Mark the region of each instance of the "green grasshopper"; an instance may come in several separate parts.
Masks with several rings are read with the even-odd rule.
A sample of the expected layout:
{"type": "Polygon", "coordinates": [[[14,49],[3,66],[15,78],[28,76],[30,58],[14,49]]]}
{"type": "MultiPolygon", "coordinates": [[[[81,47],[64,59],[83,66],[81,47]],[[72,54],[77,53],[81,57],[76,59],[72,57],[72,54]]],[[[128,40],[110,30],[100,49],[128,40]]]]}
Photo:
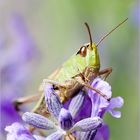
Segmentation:
{"type": "Polygon", "coordinates": [[[41,94],[35,95],[34,97],[32,96],[27,99],[22,98],[16,101],[15,103],[16,107],[21,104],[26,103],[31,101],[29,100],[36,100],[40,97],[39,101],[35,107],[32,111],[39,114],[46,116],[48,116],[49,112],[46,108],[45,99],[43,94],[46,83],[50,83],[54,85],[54,86],[57,90],[55,91],[59,91],[59,96],[61,100],[63,103],[77,94],[79,90],[80,90],[84,87],[86,87],[96,91],[96,92],[102,96],[107,100],[109,100],[106,96],[97,89],[94,88],[90,86],[90,82],[96,77],[104,74],[104,79],[106,79],[108,75],[112,72],[112,68],[108,68],[101,71],[100,70],[100,61],[97,47],[98,47],[101,42],[110,34],[126,21],[128,19],[125,19],[108,33],[100,39],[100,41],[96,44],[92,42],[92,38],[90,30],[88,25],[86,22],[85,24],[88,30],[90,41],[91,42],[81,47],[80,48],[76,54],[75,54],[63,64],[61,68],[57,69],[53,74],[48,77],[48,79],[44,79],[42,84],[41,85],[39,90],[41,94]]]}

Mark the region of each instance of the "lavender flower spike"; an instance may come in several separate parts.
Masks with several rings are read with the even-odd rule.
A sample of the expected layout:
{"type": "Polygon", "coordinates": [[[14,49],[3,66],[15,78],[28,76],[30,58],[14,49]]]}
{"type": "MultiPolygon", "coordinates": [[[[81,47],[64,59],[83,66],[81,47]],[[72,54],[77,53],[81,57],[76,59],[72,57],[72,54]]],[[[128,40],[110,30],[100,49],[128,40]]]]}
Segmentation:
{"type": "Polygon", "coordinates": [[[46,105],[49,111],[52,115],[53,116],[57,119],[59,115],[60,111],[62,107],[62,105],[58,96],[55,92],[53,88],[53,85],[48,83],[47,82],[45,89],[45,97],[46,105]]]}
{"type": "Polygon", "coordinates": [[[29,112],[27,112],[23,114],[22,118],[25,122],[38,128],[50,130],[48,129],[54,129],[55,128],[55,124],[53,122],[46,118],[38,114],[29,112]]]}
{"type": "Polygon", "coordinates": [[[8,126],[4,129],[8,132],[7,136],[7,140],[36,140],[28,130],[23,126],[19,123],[17,122],[14,123],[10,126],[8,126]]]}
{"type": "Polygon", "coordinates": [[[89,117],[91,118],[87,118],[80,121],[75,124],[71,129],[71,131],[79,131],[84,132],[96,130],[97,128],[101,127],[101,126],[103,122],[103,120],[101,118],[97,117],[89,117]]]}

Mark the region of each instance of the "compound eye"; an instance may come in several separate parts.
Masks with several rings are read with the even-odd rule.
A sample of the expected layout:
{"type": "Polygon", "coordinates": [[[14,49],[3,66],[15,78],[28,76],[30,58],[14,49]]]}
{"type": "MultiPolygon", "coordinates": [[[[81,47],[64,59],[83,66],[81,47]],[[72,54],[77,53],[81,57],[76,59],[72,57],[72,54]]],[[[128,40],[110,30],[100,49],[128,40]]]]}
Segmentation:
{"type": "Polygon", "coordinates": [[[85,57],[87,53],[87,47],[86,46],[82,46],[78,52],[76,53],[79,54],[83,57],[85,57]]]}

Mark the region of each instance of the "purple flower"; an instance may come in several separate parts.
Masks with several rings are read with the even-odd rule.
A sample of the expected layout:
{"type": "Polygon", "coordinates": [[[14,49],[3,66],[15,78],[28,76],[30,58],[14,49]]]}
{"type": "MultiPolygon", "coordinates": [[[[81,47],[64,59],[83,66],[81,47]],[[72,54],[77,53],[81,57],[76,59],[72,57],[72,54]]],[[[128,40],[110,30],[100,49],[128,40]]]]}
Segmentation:
{"type": "MultiPolygon", "coordinates": [[[[90,99],[90,101],[87,97],[86,102],[86,106],[88,106],[88,108],[86,108],[86,112],[85,113],[82,107],[81,110],[80,110],[76,119],[77,121],[77,117],[79,120],[84,119],[79,115],[81,111],[82,113],[83,111],[83,116],[86,117],[88,117],[90,115],[92,117],[98,117],[96,116],[103,118],[104,114],[107,112],[108,112],[114,117],[119,118],[121,117],[121,113],[120,111],[116,111],[115,108],[121,108],[123,105],[123,99],[120,97],[112,98],[111,97],[112,95],[111,87],[108,83],[104,81],[100,78],[97,77],[92,83],[91,85],[95,88],[99,90],[109,98],[111,98],[110,102],[107,100],[94,91],[89,89],[88,90],[88,95],[90,99]]],[[[90,140],[94,139],[94,136],[96,140],[100,139],[107,140],[109,139],[109,129],[107,125],[104,125],[98,129],[97,132],[92,133],[94,132],[92,131],[87,133],[77,134],[84,138],[87,137],[88,140],[89,136],[93,138],[89,139],[90,140]]]]}
{"type": "Polygon", "coordinates": [[[19,116],[15,110],[15,109],[12,104],[11,101],[11,99],[3,99],[1,102],[1,114],[2,112],[1,117],[1,127],[2,131],[1,129],[2,133],[4,131],[4,127],[7,125],[9,125],[13,122],[17,121],[21,121],[21,117],[19,116]],[[11,116],[12,113],[12,118],[11,116]]]}
{"type": "Polygon", "coordinates": [[[24,126],[17,122],[15,123],[14,123],[10,126],[8,126],[4,129],[8,132],[7,136],[7,140],[36,140],[32,135],[24,126]]]}
{"type": "MultiPolygon", "coordinates": [[[[98,117],[103,118],[104,114],[107,112],[108,112],[114,117],[119,118],[121,117],[121,113],[120,111],[116,111],[115,108],[121,108],[123,105],[123,99],[120,97],[112,98],[112,92],[111,87],[108,83],[97,77],[98,78],[95,78],[91,85],[95,88],[99,90],[105,95],[109,98],[110,98],[112,99],[109,101],[107,100],[100,95],[94,91],[90,89],[86,89],[89,97],[87,97],[86,93],[83,92],[85,91],[80,91],[70,102],[68,106],[68,108],[73,118],[73,123],[77,124],[81,121],[85,124],[83,121],[87,118],[89,119],[90,115],[92,119],[92,117],[98,117]],[[86,105],[84,108],[84,104],[86,103],[86,105]],[[79,114],[83,114],[82,116],[79,114]],[[88,109],[87,107],[88,105],[88,109]]],[[[107,140],[109,139],[109,129],[107,125],[104,125],[99,128],[101,129],[94,129],[97,131],[91,131],[85,132],[85,133],[81,131],[79,134],[77,131],[76,135],[84,138],[87,137],[87,139],[91,140],[97,137],[102,137],[102,139],[107,140]]],[[[68,116],[70,117],[71,118],[69,114],[68,116]]],[[[86,122],[87,124],[89,123],[87,122],[86,122]]],[[[89,128],[90,130],[92,129],[90,128],[89,128]]],[[[61,119],[64,120],[66,119],[61,119]]],[[[47,89],[46,91],[48,91],[47,89]]]]}
{"type": "Polygon", "coordinates": [[[1,123],[2,131],[4,131],[4,127],[7,125],[11,124],[12,122],[19,121],[21,120],[18,114],[12,105],[12,101],[19,97],[23,95],[25,87],[27,84],[31,71],[32,66],[31,63],[33,59],[37,56],[37,50],[33,40],[31,38],[26,28],[22,18],[17,15],[15,15],[11,17],[11,18],[8,22],[9,32],[10,30],[12,43],[7,48],[6,44],[0,44],[6,46],[0,47],[0,53],[1,58],[0,61],[1,81],[1,86],[0,90],[1,98],[0,100],[2,117],[1,123]],[[12,113],[12,118],[11,116],[12,113]]]}
{"type": "Polygon", "coordinates": [[[113,109],[117,108],[121,108],[123,105],[123,99],[120,97],[112,98],[111,97],[112,95],[111,87],[108,83],[104,81],[100,78],[96,78],[93,82],[92,85],[93,87],[98,89],[99,90],[109,98],[112,100],[108,101],[101,96],[99,94],[92,90],[89,90],[88,94],[91,100],[92,108],[91,116],[95,116],[104,117],[102,116],[106,113],[104,112],[108,112],[113,116],[117,118],[121,117],[121,115],[119,111],[116,111],[113,109]]]}
{"type": "MultiPolygon", "coordinates": [[[[58,139],[62,139],[66,136],[65,135],[72,133],[71,134],[75,132],[75,131],[86,132],[97,130],[97,128],[101,127],[102,123],[103,122],[101,118],[97,117],[93,117],[84,119],[76,123],[71,127],[70,128],[71,124],[71,121],[69,121],[69,117],[68,115],[68,119],[61,120],[61,124],[63,120],[63,124],[59,126],[60,122],[56,122],[56,123],[51,121],[48,119],[40,115],[39,114],[26,112],[26,113],[23,114],[22,119],[27,123],[37,128],[39,128],[49,130],[49,129],[56,130],[55,132],[48,136],[50,140],[52,139],[53,140],[55,134],[55,137],[58,137],[58,139]],[[64,129],[60,126],[62,126],[67,129],[64,129]],[[68,126],[70,127],[68,130],[68,126]]],[[[60,114],[60,116],[65,116],[62,114],[60,114]]],[[[65,114],[65,112],[61,111],[61,112],[65,114]]]]}
{"type": "MultiPolygon", "coordinates": [[[[76,96],[72,98],[68,106],[68,109],[64,108],[64,106],[60,101],[59,97],[54,89],[52,84],[45,83],[45,89],[44,87],[45,95],[46,105],[51,114],[52,118],[51,120],[45,117],[35,113],[27,112],[23,114],[22,118],[26,123],[31,125],[37,128],[48,130],[53,130],[51,134],[45,138],[46,137],[41,137],[41,139],[46,140],[63,140],[64,138],[71,139],[90,140],[109,140],[109,129],[108,125],[104,124],[102,119],[105,113],[108,112],[113,116],[117,118],[121,117],[121,113],[118,111],[116,111],[113,109],[122,107],[123,103],[123,99],[121,97],[111,98],[111,97],[112,95],[111,86],[100,78],[95,78],[91,85],[99,90],[109,98],[112,100],[108,101],[103,97],[94,91],[86,88],[85,89],[88,93],[88,99],[84,90],[81,90],[76,96]],[[85,111],[87,112],[82,114],[86,115],[81,118],[80,118],[79,113],[82,109],[83,105],[87,100],[87,104],[86,109],[91,111],[85,111]],[[76,118],[80,119],[77,122],[76,118]]],[[[37,139],[35,140],[41,140],[36,136],[33,137],[37,139]]]]}
{"type": "MultiPolygon", "coordinates": [[[[52,129],[57,130],[46,138],[52,140],[55,138],[53,137],[57,137],[59,139],[63,139],[65,136],[69,137],[69,134],[73,134],[72,137],[74,137],[75,132],[85,132],[97,130],[101,126],[103,122],[101,118],[99,117],[92,117],[86,118],[77,122],[74,125],[73,123],[73,119],[71,113],[71,112],[75,112],[76,114],[77,110],[75,109],[79,109],[78,105],[77,103],[81,104],[80,101],[80,99],[78,102],[72,101],[72,106],[71,104],[69,105],[74,107],[73,108],[69,107],[71,108],[70,111],[64,108],[59,99],[59,97],[55,92],[52,85],[50,84],[46,84],[45,92],[45,96],[46,102],[48,109],[51,113],[54,118],[55,116],[55,118],[54,122],[53,122],[42,116],[38,114],[32,113],[27,112],[23,114],[22,119],[27,123],[34,126],[35,127],[45,129],[52,129]],[[59,111],[59,116],[58,113],[58,109],[59,111]]],[[[82,94],[77,95],[77,96],[82,97],[82,94]]],[[[84,101],[82,100],[81,100],[82,102],[84,101]]],[[[78,97],[74,97],[76,98],[78,97]]]]}
{"type": "MultiPolygon", "coordinates": [[[[91,85],[95,88],[99,90],[109,98],[110,98],[112,99],[109,101],[107,100],[93,90],[89,89],[87,89],[88,91],[87,90],[88,95],[87,96],[84,92],[82,100],[83,102],[79,108],[78,112],[75,114],[78,114],[74,116],[75,121],[78,121],[84,118],[91,116],[93,117],[98,116],[103,118],[103,115],[107,112],[109,112],[112,116],[117,118],[121,117],[121,113],[120,111],[116,111],[115,108],[121,108],[123,105],[123,99],[120,97],[111,98],[112,97],[112,94],[111,87],[107,82],[102,80],[103,79],[96,77],[98,78],[95,78],[91,85]]],[[[69,106],[70,108],[70,105],[69,106]]]]}

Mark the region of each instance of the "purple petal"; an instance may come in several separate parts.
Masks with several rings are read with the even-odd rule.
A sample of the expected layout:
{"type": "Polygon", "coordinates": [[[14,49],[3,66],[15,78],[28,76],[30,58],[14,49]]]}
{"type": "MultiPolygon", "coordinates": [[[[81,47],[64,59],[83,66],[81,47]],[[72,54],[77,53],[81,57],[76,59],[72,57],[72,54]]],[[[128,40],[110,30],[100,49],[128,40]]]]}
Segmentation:
{"type": "Polygon", "coordinates": [[[97,117],[93,117],[91,118],[87,118],[82,120],[78,122],[72,127],[71,131],[75,130],[76,131],[80,131],[84,132],[96,130],[97,128],[101,127],[101,126],[103,122],[103,120],[101,118],[97,117]]]}
{"type": "Polygon", "coordinates": [[[69,106],[69,110],[73,118],[74,118],[80,109],[83,104],[84,99],[85,95],[84,97],[85,93],[82,91],[81,91],[74,97],[73,97],[71,101],[69,106]]]}
{"type": "Polygon", "coordinates": [[[62,129],[67,130],[71,128],[73,123],[72,117],[69,111],[63,108],[62,108],[59,115],[59,122],[61,126],[62,129]]]}
{"type": "Polygon", "coordinates": [[[116,98],[112,98],[110,101],[110,103],[108,108],[112,109],[117,108],[121,108],[123,106],[124,102],[124,101],[122,97],[114,97],[116,98]]]}
{"type": "Polygon", "coordinates": [[[12,96],[10,99],[0,99],[1,113],[2,113],[1,118],[1,129],[3,132],[6,125],[10,125],[12,123],[16,121],[19,122],[21,121],[21,117],[20,116],[14,108],[11,100],[12,96]],[[12,113],[12,118],[11,116],[12,113]]]}
{"type": "Polygon", "coordinates": [[[14,123],[10,126],[8,126],[4,129],[8,132],[7,136],[7,140],[36,140],[32,135],[24,126],[19,123],[15,122],[17,123],[14,123]]]}
{"type": "Polygon", "coordinates": [[[58,131],[56,132],[55,132],[48,136],[45,140],[63,140],[64,134],[59,131],[58,131]]]}
{"type": "MultiPolygon", "coordinates": [[[[88,94],[91,100],[92,104],[92,111],[91,116],[98,116],[102,117],[102,115],[105,110],[105,108],[107,108],[109,104],[109,101],[108,101],[100,95],[94,91],[93,90],[89,90],[88,94]]],[[[111,91],[111,87],[108,83],[104,81],[100,78],[96,78],[96,80],[95,78],[92,84],[93,87],[99,90],[109,98],[111,98],[112,93],[111,91]]]]}
{"type": "Polygon", "coordinates": [[[76,138],[80,140],[94,140],[94,138],[96,134],[97,130],[92,130],[94,131],[83,132],[79,132],[78,131],[79,135],[76,135],[76,138]]]}
{"type": "Polygon", "coordinates": [[[22,118],[25,122],[38,128],[50,130],[48,129],[54,129],[55,128],[55,124],[51,121],[45,117],[42,116],[38,114],[29,112],[27,112],[23,114],[22,118]]]}
{"type": "Polygon", "coordinates": [[[121,112],[119,111],[111,110],[107,111],[114,117],[116,118],[120,118],[121,116],[121,112]]]}
{"type": "Polygon", "coordinates": [[[55,92],[52,85],[48,83],[47,83],[45,87],[45,97],[46,105],[50,113],[57,119],[58,119],[59,114],[62,107],[62,105],[60,101],[59,97],[55,92]]]}
{"type": "Polygon", "coordinates": [[[99,128],[97,132],[94,140],[109,140],[110,134],[108,125],[105,124],[103,125],[99,128]]]}
{"type": "MultiPolygon", "coordinates": [[[[91,85],[95,88],[97,88],[99,90],[109,98],[111,98],[112,94],[111,87],[107,82],[98,77],[95,79],[94,80],[91,85]]],[[[93,92],[94,93],[99,94],[97,93],[96,92],[92,90],[93,92]]]]}
{"type": "Polygon", "coordinates": [[[84,99],[84,100],[82,105],[77,113],[77,114],[74,119],[74,122],[77,122],[85,118],[87,118],[91,116],[91,101],[88,95],[86,93],[84,99]]]}
{"type": "Polygon", "coordinates": [[[113,110],[116,108],[121,108],[122,107],[124,103],[123,98],[119,97],[115,97],[117,98],[113,98],[111,99],[108,107],[107,110],[113,117],[120,118],[121,116],[121,112],[119,111],[113,110]]]}

